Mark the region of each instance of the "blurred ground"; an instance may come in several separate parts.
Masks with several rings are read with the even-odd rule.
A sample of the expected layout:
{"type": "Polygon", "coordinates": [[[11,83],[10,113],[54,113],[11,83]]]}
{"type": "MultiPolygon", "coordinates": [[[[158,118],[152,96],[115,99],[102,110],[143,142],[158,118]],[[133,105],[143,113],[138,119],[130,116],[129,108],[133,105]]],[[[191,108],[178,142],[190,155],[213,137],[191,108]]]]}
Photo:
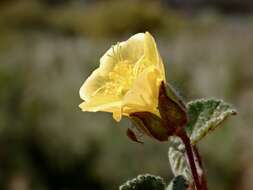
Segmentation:
{"type": "Polygon", "coordinates": [[[81,102],[78,92],[82,83],[94,68],[98,66],[99,57],[113,44],[125,39],[138,32],[150,31],[156,38],[167,69],[167,78],[181,93],[187,102],[195,98],[216,97],[234,104],[240,114],[226,122],[223,128],[216,131],[199,145],[207,169],[210,190],[246,190],[253,189],[253,131],[252,127],[253,117],[253,29],[252,0],[217,1],[213,0],[167,1],[130,0],[126,1],[56,0],[1,0],[0,5],[0,146],[0,189],[15,190],[84,190],[106,190],[117,189],[119,184],[141,173],[150,173],[162,176],[167,180],[172,178],[167,157],[167,143],[161,144],[147,139],[144,146],[132,143],[127,139],[125,132],[130,123],[126,120],[117,125],[107,113],[82,113],[77,106],[81,102]]]}

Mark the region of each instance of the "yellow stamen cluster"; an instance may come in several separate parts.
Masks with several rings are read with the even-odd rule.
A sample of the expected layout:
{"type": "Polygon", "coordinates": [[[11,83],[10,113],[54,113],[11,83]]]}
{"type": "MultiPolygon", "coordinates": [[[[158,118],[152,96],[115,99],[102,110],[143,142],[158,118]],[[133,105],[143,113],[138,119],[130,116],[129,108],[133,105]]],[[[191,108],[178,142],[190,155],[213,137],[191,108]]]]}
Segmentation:
{"type": "Polygon", "coordinates": [[[125,60],[127,61],[121,61],[121,62],[116,64],[114,68],[109,74],[108,76],[109,78],[108,82],[105,85],[103,94],[106,95],[115,95],[120,97],[124,96],[127,91],[131,88],[134,79],[133,70],[133,64],[129,63],[129,61],[125,60]]]}

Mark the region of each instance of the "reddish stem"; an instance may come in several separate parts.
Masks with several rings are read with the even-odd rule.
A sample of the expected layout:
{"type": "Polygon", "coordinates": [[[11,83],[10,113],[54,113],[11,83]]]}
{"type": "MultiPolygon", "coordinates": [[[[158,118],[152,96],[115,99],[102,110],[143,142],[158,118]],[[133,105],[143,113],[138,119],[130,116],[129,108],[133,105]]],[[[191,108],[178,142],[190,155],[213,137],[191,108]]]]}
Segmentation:
{"type": "Polygon", "coordinates": [[[186,151],[189,162],[189,163],[193,177],[195,184],[197,190],[203,190],[201,186],[201,185],[197,171],[195,163],[194,158],[193,152],[189,137],[187,135],[184,129],[182,128],[177,134],[181,139],[183,142],[185,146],[186,151]]]}
{"type": "Polygon", "coordinates": [[[195,155],[197,159],[198,164],[202,171],[200,178],[201,176],[201,185],[203,190],[208,190],[208,188],[206,178],[205,172],[202,161],[201,157],[198,150],[197,146],[195,146],[197,145],[193,146],[193,150],[195,155]]]}

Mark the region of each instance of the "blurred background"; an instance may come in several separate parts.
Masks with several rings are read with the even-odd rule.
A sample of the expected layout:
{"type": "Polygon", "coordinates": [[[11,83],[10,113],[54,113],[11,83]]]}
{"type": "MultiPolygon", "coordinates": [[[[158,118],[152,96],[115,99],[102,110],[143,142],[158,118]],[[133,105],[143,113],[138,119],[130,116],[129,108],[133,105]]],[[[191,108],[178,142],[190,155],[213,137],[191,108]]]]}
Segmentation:
{"type": "Polygon", "coordinates": [[[108,113],[82,113],[78,107],[81,102],[78,92],[80,87],[91,71],[98,67],[99,59],[110,46],[118,41],[126,40],[135,33],[147,31],[151,32],[157,40],[158,46],[166,66],[168,79],[187,101],[197,98],[216,97],[231,103],[238,109],[239,115],[230,119],[219,129],[205,139],[199,146],[207,170],[210,190],[246,190],[253,189],[253,126],[253,0],[89,0],[0,0],[0,190],[107,190],[118,189],[119,185],[141,173],[149,173],[161,176],[168,182],[172,176],[167,157],[168,144],[146,139],[144,145],[133,143],[126,137],[125,131],[131,124],[127,119],[117,125],[108,113]]]}

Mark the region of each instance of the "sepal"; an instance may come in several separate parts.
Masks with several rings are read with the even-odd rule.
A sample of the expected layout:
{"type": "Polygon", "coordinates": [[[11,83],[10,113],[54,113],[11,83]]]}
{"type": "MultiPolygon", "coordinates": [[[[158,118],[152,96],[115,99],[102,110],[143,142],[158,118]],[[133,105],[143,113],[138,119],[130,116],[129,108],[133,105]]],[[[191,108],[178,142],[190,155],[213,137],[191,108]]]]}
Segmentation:
{"type": "Polygon", "coordinates": [[[163,125],[162,121],[159,117],[152,113],[148,112],[137,112],[130,114],[130,117],[133,122],[138,129],[143,133],[147,135],[160,141],[167,141],[170,134],[170,131],[163,125]]]}
{"type": "Polygon", "coordinates": [[[179,128],[183,127],[187,124],[188,120],[186,108],[183,102],[172,87],[164,82],[162,82],[160,86],[159,92],[159,96],[158,107],[162,120],[165,125],[169,130],[173,130],[175,131],[179,128]]]}
{"type": "Polygon", "coordinates": [[[128,138],[135,142],[142,144],[143,144],[143,142],[139,140],[134,132],[133,130],[132,132],[132,130],[128,128],[126,134],[127,132],[127,136],[130,137],[128,138]]]}

